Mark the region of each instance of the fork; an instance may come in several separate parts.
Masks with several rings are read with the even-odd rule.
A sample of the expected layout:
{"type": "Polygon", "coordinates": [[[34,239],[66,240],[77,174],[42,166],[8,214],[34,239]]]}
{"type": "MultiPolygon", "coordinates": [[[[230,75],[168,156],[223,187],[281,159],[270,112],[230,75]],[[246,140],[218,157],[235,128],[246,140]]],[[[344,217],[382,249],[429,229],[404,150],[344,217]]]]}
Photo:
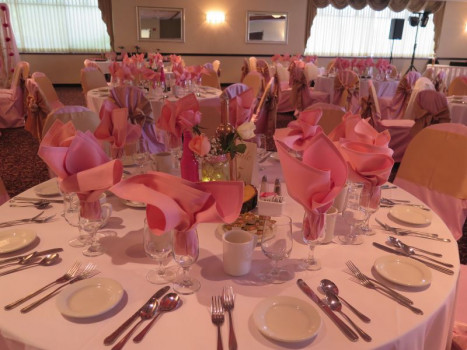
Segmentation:
{"type": "Polygon", "coordinates": [[[213,324],[217,326],[217,331],[218,329],[217,336],[217,350],[223,350],[222,340],[220,328],[221,326],[224,322],[224,310],[222,304],[221,297],[217,296],[213,296],[212,298],[211,307],[211,319],[213,324]]]}
{"type": "Polygon", "coordinates": [[[45,211],[41,211],[40,213],[31,218],[20,219],[7,221],[6,222],[2,222],[1,221],[0,226],[6,225],[7,226],[11,224],[14,224],[18,222],[20,223],[25,222],[29,222],[35,219],[36,219],[41,216],[44,212],[45,211]]]}
{"type": "Polygon", "coordinates": [[[26,313],[32,310],[54,296],[63,288],[68,285],[85,279],[90,278],[98,274],[100,272],[96,269],[96,265],[92,263],[88,263],[80,273],[75,277],[56,288],[51,292],[40,299],[29,305],[21,309],[21,313],[26,313]]]}
{"type": "Polygon", "coordinates": [[[54,281],[41,288],[30,294],[20,299],[9,304],[4,307],[5,310],[10,310],[21,304],[26,301],[39,294],[56,284],[60,284],[68,281],[74,278],[79,271],[81,264],[80,262],[75,262],[68,270],[66,273],[54,281]]]}
{"type": "Polygon", "coordinates": [[[231,310],[233,310],[234,307],[235,295],[231,286],[223,287],[222,304],[224,308],[224,309],[228,311],[229,317],[229,350],[237,350],[237,343],[235,334],[233,326],[231,310]]]}
{"type": "Polygon", "coordinates": [[[39,217],[44,212],[42,212],[38,215],[37,215],[33,218],[26,219],[14,220],[7,222],[0,223],[0,227],[7,227],[24,224],[25,223],[32,223],[30,222],[39,223],[45,223],[49,221],[51,219],[56,216],[56,214],[43,218],[39,218],[39,217]]]}
{"type": "Polygon", "coordinates": [[[387,231],[389,231],[395,233],[395,234],[404,236],[405,235],[414,235],[414,236],[443,241],[448,242],[450,242],[450,239],[438,238],[438,234],[415,231],[402,229],[388,225],[388,224],[382,222],[376,218],[375,217],[375,221],[380,225],[387,231]]]}

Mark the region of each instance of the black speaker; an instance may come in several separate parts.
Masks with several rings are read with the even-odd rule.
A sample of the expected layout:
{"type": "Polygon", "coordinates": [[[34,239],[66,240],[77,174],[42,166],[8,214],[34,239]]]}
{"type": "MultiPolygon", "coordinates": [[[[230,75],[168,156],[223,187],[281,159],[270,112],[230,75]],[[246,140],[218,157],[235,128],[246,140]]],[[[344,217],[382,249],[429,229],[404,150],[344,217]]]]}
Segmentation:
{"type": "Polygon", "coordinates": [[[394,39],[398,40],[402,39],[402,36],[404,24],[404,19],[393,18],[391,21],[391,25],[389,35],[389,39],[395,40],[394,39]]]}

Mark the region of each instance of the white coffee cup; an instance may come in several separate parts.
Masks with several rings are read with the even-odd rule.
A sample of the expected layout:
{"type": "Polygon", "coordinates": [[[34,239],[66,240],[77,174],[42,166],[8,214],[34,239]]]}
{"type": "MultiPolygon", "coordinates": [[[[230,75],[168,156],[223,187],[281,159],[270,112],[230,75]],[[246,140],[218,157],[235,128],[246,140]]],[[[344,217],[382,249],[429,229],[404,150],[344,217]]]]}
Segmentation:
{"type": "Polygon", "coordinates": [[[161,153],[154,154],[153,157],[154,161],[156,164],[157,171],[161,172],[168,173],[170,174],[173,170],[173,157],[171,153],[169,152],[159,152],[161,153]]]}
{"type": "Polygon", "coordinates": [[[325,215],[325,235],[322,241],[321,240],[321,244],[325,244],[329,243],[333,240],[337,216],[339,213],[337,209],[333,206],[329,208],[325,215]]]}
{"type": "Polygon", "coordinates": [[[223,261],[224,271],[228,274],[234,276],[241,276],[247,274],[250,270],[251,266],[252,254],[258,238],[255,235],[243,230],[231,230],[223,234],[223,261]]]}

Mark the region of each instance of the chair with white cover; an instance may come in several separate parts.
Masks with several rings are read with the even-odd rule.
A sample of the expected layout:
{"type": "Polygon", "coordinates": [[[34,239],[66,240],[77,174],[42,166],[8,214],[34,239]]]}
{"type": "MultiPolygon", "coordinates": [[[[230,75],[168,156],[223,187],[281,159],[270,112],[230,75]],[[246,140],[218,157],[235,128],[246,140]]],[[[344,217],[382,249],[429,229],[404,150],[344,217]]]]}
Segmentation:
{"type": "Polygon", "coordinates": [[[219,77],[220,75],[220,66],[221,62],[218,60],[214,60],[212,63],[213,68],[215,72],[216,72],[219,77]]]}
{"type": "Polygon", "coordinates": [[[355,114],[360,108],[359,89],[359,79],[358,75],[354,72],[349,70],[339,70],[335,78],[334,83],[334,95],[332,103],[340,106],[344,107],[346,111],[350,111],[355,114]]]}
{"type": "Polygon", "coordinates": [[[276,72],[278,76],[280,86],[281,90],[283,90],[289,88],[289,84],[290,74],[287,68],[284,67],[281,63],[277,62],[276,63],[276,72]]]}
{"type": "Polygon", "coordinates": [[[256,70],[263,76],[264,82],[269,82],[271,77],[271,75],[269,69],[269,64],[263,59],[257,59],[256,64],[256,70]]]}
{"type": "Polygon", "coordinates": [[[413,119],[413,110],[415,105],[415,101],[417,96],[420,91],[425,90],[433,90],[434,92],[435,88],[433,82],[429,79],[425,77],[419,77],[421,78],[417,79],[412,89],[412,92],[408,102],[407,107],[403,116],[403,119],[413,119]]]}
{"type": "Polygon", "coordinates": [[[441,217],[457,241],[462,235],[462,228],[467,217],[467,166],[467,125],[451,123],[443,123],[426,127],[415,136],[407,148],[396,176],[394,183],[398,186],[411,193],[428,205],[437,215],[441,217]]]}
{"type": "Polygon", "coordinates": [[[63,121],[61,122],[66,123],[71,120],[76,129],[84,132],[88,130],[92,132],[96,129],[100,122],[99,116],[93,111],[83,106],[73,105],[69,105],[53,110],[47,117],[44,124],[42,132],[42,137],[44,137],[47,132],[52,125],[57,119],[63,121]]]}
{"type": "Polygon", "coordinates": [[[241,68],[241,75],[240,82],[244,83],[243,82],[243,81],[246,76],[250,71],[250,66],[248,61],[245,57],[241,68]]]}
{"type": "Polygon", "coordinates": [[[3,181],[0,176],[0,205],[1,205],[6,202],[10,199],[9,195],[6,189],[3,181]]]}
{"type": "Polygon", "coordinates": [[[246,85],[242,83],[234,83],[225,88],[222,93],[220,97],[225,96],[230,99],[234,98],[234,97],[243,92],[249,89],[250,88],[246,85]]]}
{"type": "Polygon", "coordinates": [[[430,125],[444,123],[450,123],[450,113],[448,107],[447,100],[444,94],[440,92],[431,90],[422,90],[417,95],[415,99],[415,103],[412,114],[415,123],[411,130],[412,137],[414,136],[424,128],[430,125]]]}
{"type": "Polygon", "coordinates": [[[392,80],[393,79],[397,78],[398,74],[398,70],[397,69],[394,65],[390,64],[389,67],[388,72],[389,70],[389,76],[392,80]]]}
{"type": "Polygon", "coordinates": [[[24,102],[25,90],[24,84],[29,74],[29,63],[24,61],[19,61],[16,66],[11,80],[10,88],[0,89],[0,128],[4,128],[19,127],[24,125],[25,120],[24,116],[25,116],[24,102]]]}
{"type": "Polygon", "coordinates": [[[221,88],[218,74],[217,73],[213,68],[208,68],[204,66],[201,73],[201,85],[204,86],[208,86],[213,87],[220,90],[221,88]]]}
{"type": "Polygon", "coordinates": [[[378,99],[381,111],[381,119],[399,119],[403,118],[406,109],[412,93],[412,90],[416,82],[420,77],[420,73],[414,71],[410,71],[402,77],[398,85],[394,97],[378,97],[378,99]]]}
{"type": "Polygon", "coordinates": [[[310,81],[316,81],[317,78],[319,74],[319,69],[314,63],[310,62],[309,62],[305,64],[305,66],[304,70],[307,81],[310,86],[310,81]]]}
{"type": "Polygon", "coordinates": [[[255,109],[255,113],[253,116],[252,120],[255,124],[255,134],[262,134],[266,135],[267,140],[272,138],[276,129],[277,111],[280,95],[279,80],[276,73],[269,81],[264,90],[264,92],[258,104],[255,109]]]}
{"type": "Polygon", "coordinates": [[[448,96],[455,95],[463,95],[463,96],[467,95],[467,76],[461,76],[454,78],[451,82],[448,88],[448,92],[447,94],[448,96]]]}
{"type": "Polygon", "coordinates": [[[327,103],[319,102],[311,105],[305,110],[312,109],[319,109],[322,111],[322,115],[318,123],[322,128],[325,134],[327,135],[338,125],[342,122],[342,117],[346,112],[343,107],[327,103]]]}
{"type": "Polygon", "coordinates": [[[81,85],[83,90],[83,94],[86,96],[87,92],[93,89],[103,87],[107,87],[108,85],[104,75],[100,70],[93,67],[86,67],[81,69],[80,75],[81,85]]]}
{"type": "Polygon", "coordinates": [[[250,71],[245,77],[242,82],[244,84],[253,89],[255,96],[259,96],[259,94],[262,94],[264,86],[264,81],[263,77],[260,72],[254,71],[250,71]]]}
{"type": "Polygon", "coordinates": [[[257,58],[253,56],[248,59],[249,65],[250,72],[251,71],[257,71],[257,58]]]}

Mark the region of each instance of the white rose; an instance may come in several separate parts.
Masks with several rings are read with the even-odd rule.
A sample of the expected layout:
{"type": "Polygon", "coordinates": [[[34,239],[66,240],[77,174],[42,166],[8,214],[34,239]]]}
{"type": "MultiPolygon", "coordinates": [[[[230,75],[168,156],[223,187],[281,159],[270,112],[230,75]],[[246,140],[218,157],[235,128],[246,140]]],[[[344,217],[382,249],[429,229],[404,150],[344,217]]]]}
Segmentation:
{"type": "Polygon", "coordinates": [[[255,124],[252,122],[246,122],[242,124],[237,128],[238,135],[239,134],[241,138],[241,139],[246,140],[253,138],[255,135],[254,130],[255,132],[255,124]]]}

